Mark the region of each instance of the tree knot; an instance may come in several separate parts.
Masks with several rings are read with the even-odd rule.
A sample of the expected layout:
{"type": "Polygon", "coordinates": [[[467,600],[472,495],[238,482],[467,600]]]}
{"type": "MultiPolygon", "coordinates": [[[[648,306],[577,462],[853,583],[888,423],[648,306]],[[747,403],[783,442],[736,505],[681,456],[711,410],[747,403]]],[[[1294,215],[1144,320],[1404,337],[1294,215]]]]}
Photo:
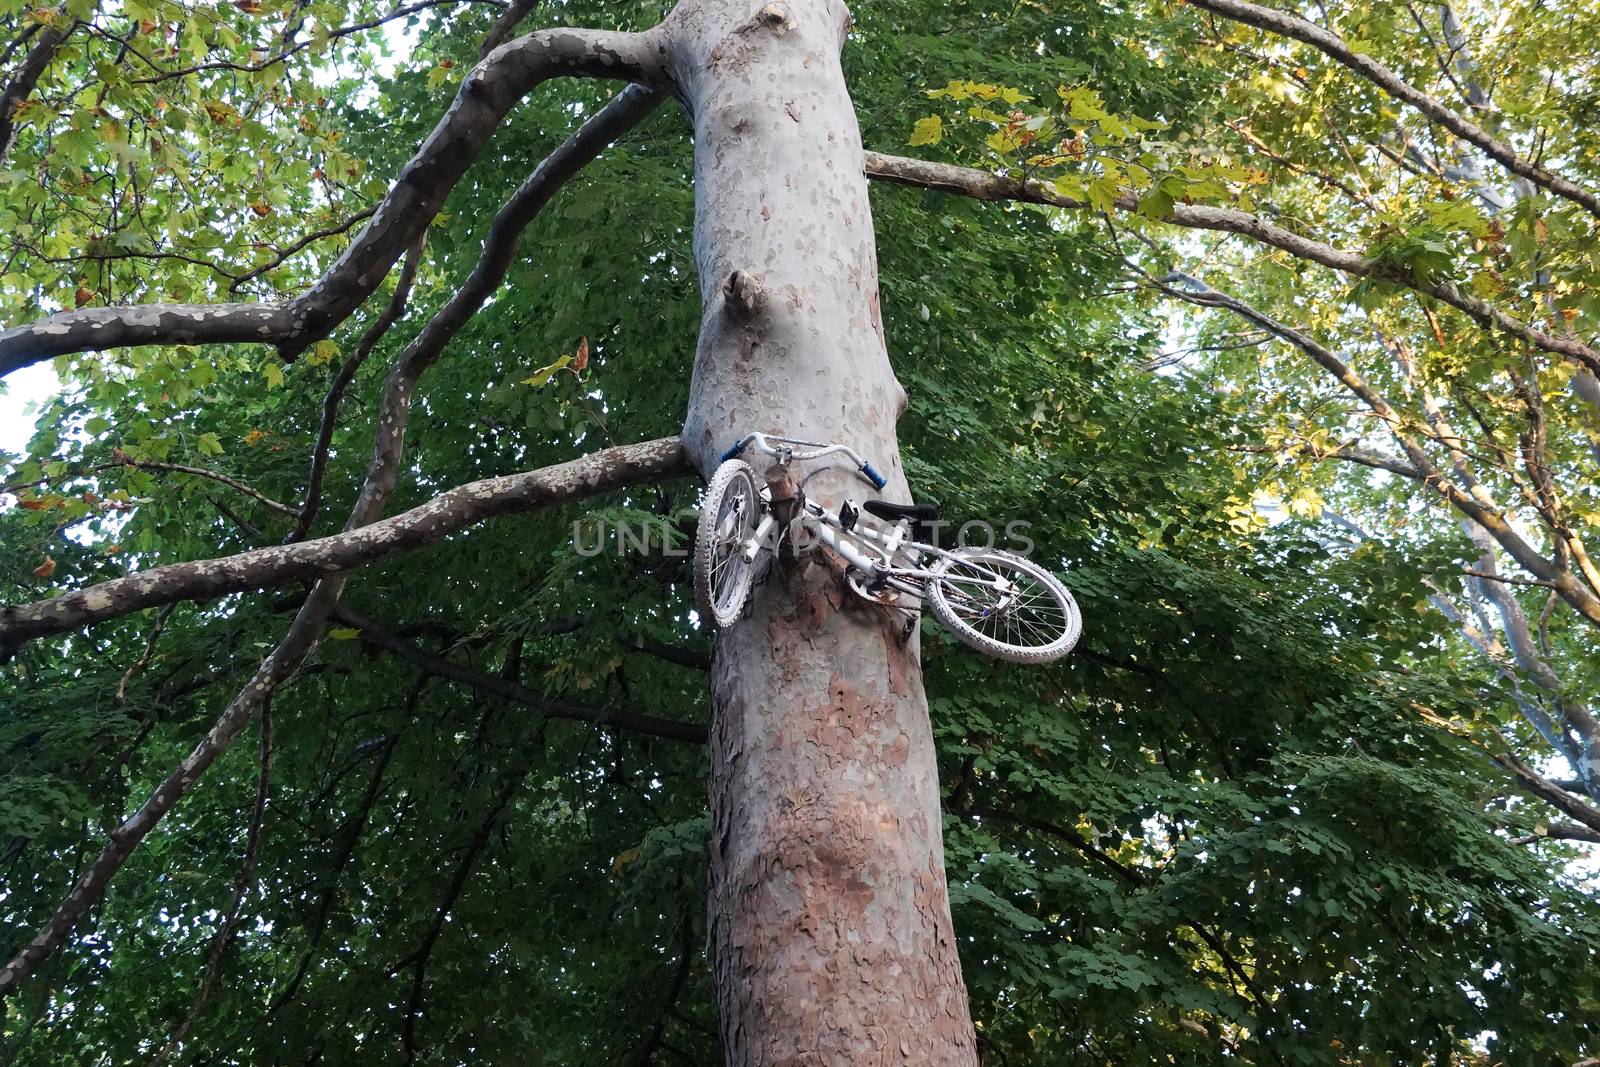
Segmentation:
{"type": "Polygon", "coordinates": [[[741,28],[741,32],[761,28],[769,29],[777,36],[783,36],[796,25],[787,3],[779,2],[770,2],[762,6],[745,26],[741,28]]]}
{"type": "Polygon", "coordinates": [[[723,293],[727,306],[734,315],[745,322],[753,320],[761,310],[765,300],[766,292],[760,282],[750,275],[740,270],[735,270],[729,276],[723,287],[723,293]]]}

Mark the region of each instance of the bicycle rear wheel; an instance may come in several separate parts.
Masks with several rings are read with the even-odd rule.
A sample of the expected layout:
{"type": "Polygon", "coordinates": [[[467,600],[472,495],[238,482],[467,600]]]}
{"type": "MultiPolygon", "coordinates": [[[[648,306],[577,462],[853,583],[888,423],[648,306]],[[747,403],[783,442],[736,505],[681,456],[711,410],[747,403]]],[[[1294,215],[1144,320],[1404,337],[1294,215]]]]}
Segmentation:
{"type": "Polygon", "coordinates": [[[1071,593],[1051,572],[1025,559],[996,550],[962,549],[940,558],[931,569],[926,592],[932,614],[964,643],[991,656],[1012,662],[1043,663],[1065,656],[1076,644],[1082,632],[1081,614],[1071,593]]]}
{"type": "Polygon", "coordinates": [[[755,564],[743,558],[744,544],[754,532],[760,518],[761,508],[758,488],[752,468],[742,460],[732,459],[721,464],[708,484],[702,503],[696,537],[694,563],[694,584],[697,607],[701,616],[718,628],[726,628],[739,618],[751,589],[755,564]]]}

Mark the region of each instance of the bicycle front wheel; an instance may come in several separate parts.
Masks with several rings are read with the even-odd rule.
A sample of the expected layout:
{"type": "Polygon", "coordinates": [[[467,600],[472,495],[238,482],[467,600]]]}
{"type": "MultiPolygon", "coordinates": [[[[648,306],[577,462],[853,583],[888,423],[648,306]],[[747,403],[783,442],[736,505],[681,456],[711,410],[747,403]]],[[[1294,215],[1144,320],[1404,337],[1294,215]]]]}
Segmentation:
{"type": "Polygon", "coordinates": [[[760,497],[752,468],[742,460],[732,459],[720,464],[709,483],[702,502],[696,537],[694,563],[694,584],[697,607],[701,616],[719,629],[728,627],[739,618],[751,588],[755,565],[743,557],[745,543],[755,531],[761,512],[760,497]]]}
{"type": "Polygon", "coordinates": [[[1025,559],[996,550],[962,549],[941,557],[930,570],[926,596],[934,616],[967,645],[996,658],[1014,662],[1044,663],[1066,656],[1078,642],[1082,628],[1081,613],[1071,593],[1051,572],[1025,559]]]}

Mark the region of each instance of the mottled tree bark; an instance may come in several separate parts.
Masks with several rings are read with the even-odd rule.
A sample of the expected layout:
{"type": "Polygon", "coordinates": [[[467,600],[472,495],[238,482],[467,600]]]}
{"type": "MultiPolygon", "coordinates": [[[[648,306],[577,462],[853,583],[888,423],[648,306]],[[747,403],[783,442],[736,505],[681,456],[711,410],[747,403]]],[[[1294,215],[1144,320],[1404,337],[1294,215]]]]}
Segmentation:
{"type": "MultiPolygon", "coordinates": [[[[720,636],[714,667],[711,794],[710,950],[728,1064],[974,1064],[974,1035],[952,932],[943,862],[937,770],[916,641],[903,614],[855,601],[825,557],[807,554],[756,589],[748,616],[720,636]]],[[[693,117],[696,141],[696,253],[704,310],[683,445],[707,476],[721,452],[744,433],[760,430],[850,443],[890,476],[889,496],[907,499],[894,427],[905,398],[888,362],[879,312],[874,236],[856,119],[838,60],[849,14],[836,0],[684,0],[663,25],[669,71],[693,117]]],[[[840,472],[812,480],[807,493],[831,503],[866,489],[840,472]]]]}

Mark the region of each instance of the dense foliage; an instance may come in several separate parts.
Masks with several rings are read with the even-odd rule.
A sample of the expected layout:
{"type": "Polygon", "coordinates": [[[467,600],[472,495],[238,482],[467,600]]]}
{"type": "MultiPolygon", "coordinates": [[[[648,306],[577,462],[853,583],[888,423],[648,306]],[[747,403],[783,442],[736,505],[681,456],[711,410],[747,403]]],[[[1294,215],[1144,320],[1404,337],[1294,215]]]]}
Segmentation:
{"type": "MultiPolygon", "coordinates": [[[[1060,210],[881,185],[874,199],[889,350],[912,402],[901,428],[913,487],[952,516],[1027,521],[1035,559],[1061,563],[1088,619],[1080,652],[1050,667],[1021,670],[974,655],[929,626],[922,639],[946,802],[946,847],[956,925],[986,1063],[1571,1063],[1600,1053],[1600,905],[1546,808],[1490,759],[1509,740],[1530,765],[1568,774],[1529,713],[1595,692],[1594,628],[1540,585],[1506,585],[1538,626],[1555,691],[1502,648],[1463,566],[1490,567],[1428,483],[1335,461],[1369,448],[1387,427],[1281,333],[1183,303],[1182,270],[1345,353],[1402,409],[1397,421],[1452,469],[1451,439],[1546,555],[1574,557],[1540,528],[1552,497],[1568,533],[1593,526],[1594,413],[1569,386],[1580,367],[1504,336],[1390,278],[1355,280],[1269,248],[1171,224],[1183,202],[1257,211],[1422,279],[1443,278],[1586,336],[1596,320],[1594,220],[1569,203],[1463,168],[1460,147],[1321,54],[1175,3],[861,3],[845,58],[867,147],[1031,174],[1100,209],[1132,190],[1139,212],[1060,210]],[[1523,463],[1537,406],[1543,451],[1523,463]]],[[[262,717],[128,863],[89,922],[5,1007],[0,1058],[19,1063],[717,1063],[703,942],[704,754],[699,746],[541,714],[539,699],[704,723],[711,637],[696,625],[679,520],[698,490],[683,480],[529,518],[503,518],[358,573],[329,637],[262,717]],[[573,547],[625,519],[660,523],[652,550],[581,555],[573,547]],[[472,685],[461,669],[517,685],[523,703],[472,685]]],[[[375,30],[329,34],[385,15],[376,4],[254,0],[221,5],[74,3],[58,16],[0,2],[7,39],[44,18],[83,19],[26,105],[0,180],[0,304],[7,324],[73,305],[290,293],[316,276],[346,240],[336,233],[276,262],[304,232],[334,228],[370,204],[435,120],[499,8],[437,3],[375,30]]],[[[505,288],[458,335],[423,385],[395,512],[460,483],[677,431],[697,326],[689,130],[665,108],[582,173],[531,226],[505,288]]],[[[230,485],[148,463],[208,468],[298,509],[329,379],[394,288],[394,278],[358,318],[290,367],[260,347],[150,347],[58,360],[63,392],[43,410],[29,453],[1,467],[0,600],[20,603],[152,565],[277,543],[293,519],[230,485]]],[[[107,832],[189,749],[278,636],[301,596],[295,587],[145,613],[26,647],[0,675],[0,936],[7,954],[43,923],[107,832]]],[[[1465,44],[1436,52],[1439,9],[1362,2],[1331,13],[1342,33],[1422,85],[1449,85],[1465,55],[1492,74],[1498,121],[1594,186],[1594,15],[1579,4],[1511,3],[1463,12],[1465,44]]],[[[366,464],[385,366],[474,265],[492,213],[607,89],[555,81],[524,102],[431,229],[407,312],[357,374],[334,437],[319,534],[338,529],[366,464]]],[[[574,3],[544,5],[527,23],[644,27],[659,5],[574,3]]]]}

